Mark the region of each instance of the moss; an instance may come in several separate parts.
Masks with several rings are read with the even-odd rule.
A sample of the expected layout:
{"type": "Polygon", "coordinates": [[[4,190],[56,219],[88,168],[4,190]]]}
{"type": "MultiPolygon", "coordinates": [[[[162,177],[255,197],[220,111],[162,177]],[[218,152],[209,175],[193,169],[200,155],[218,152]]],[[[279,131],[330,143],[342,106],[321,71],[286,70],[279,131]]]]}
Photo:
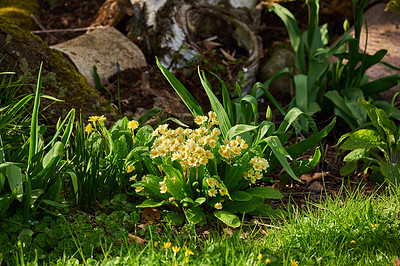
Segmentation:
{"type": "Polygon", "coordinates": [[[39,6],[36,0],[2,0],[0,3],[0,16],[10,20],[20,27],[24,29],[29,30],[33,29],[33,22],[30,14],[38,15],[38,10],[39,6]]]}
{"type": "MultiPolygon", "coordinates": [[[[71,107],[86,113],[82,116],[105,114],[112,121],[117,118],[117,112],[110,105],[106,105],[106,100],[100,96],[98,91],[92,88],[84,77],[76,69],[61,52],[51,48],[37,36],[28,32],[22,30],[18,27],[5,19],[0,17],[0,57],[2,51],[7,54],[4,64],[14,64],[18,61],[16,72],[20,74],[24,74],[33,69],[37,68],[44,61],[43,75],[43,93],[62,99],[65,101],[58,109],[59,113],[55,116],[49,112],[52,120],[65,115],[64,111],[68,112],[71,107]]],[[[33,75],[34,80],[37,75],[33,75]]],[[[36,81],[32,80],[33,84],[36,81]]]]}

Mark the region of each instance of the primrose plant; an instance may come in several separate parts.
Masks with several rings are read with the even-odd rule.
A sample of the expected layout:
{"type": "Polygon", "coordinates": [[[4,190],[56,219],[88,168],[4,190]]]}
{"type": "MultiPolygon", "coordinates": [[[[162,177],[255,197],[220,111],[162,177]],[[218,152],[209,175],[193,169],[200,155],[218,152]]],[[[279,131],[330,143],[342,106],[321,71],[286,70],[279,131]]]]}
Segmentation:
{"type": "Polygon", "coordinates": [[[262,178],[269,165],[267,160],[258,156],[256,152],[250,150],[245,140],[238,136],[230,140],[223,139],[216,114],[210,110],[207,116],[195,116],[195,122],[199,128],[193,129],[179,127],[175,129],[168,128],[167,124],[159,125],[152,134],[155,139],[151,148],[150,157],[157,166],[152,173],[143,176],[142,180],[135,183],[136,192],[141,195],[145,195],[150,198],[145,200],[137,207],[154,207],[164,205],[169,206],[165,216],[167,220],[177,224],[182,223],[185,218],[192,224],[199,223],[212,213],[219,219],[230,226],[236,227],[240,225],[240,219],[233,213],[257,213],[261,209],[273,211],[264,202],[266,198],[282,198],[282,194],[275,190],[265,187],[255,188],[251,186],[262,178]]]}
{"type": "Polygon", "coordinates": [[[344,135],[339,140],[341,150],[348,150],[352,151],[344,158],[345,165],[341,170],[341,175],[347,175],[354,171],[357,167],[360,160],[364,161],[363,168],[364,171],[372,170],[371,177],[379,182],[382,176],[392,184],[397,185],[400,183],[400,142],[399,138],[400,134],[400,130],[389,117],[384,110],[378,108],[372,104],[360,98],[358,102],[365,110],[371,121],[372,128],[363,128],[344,135]]]}

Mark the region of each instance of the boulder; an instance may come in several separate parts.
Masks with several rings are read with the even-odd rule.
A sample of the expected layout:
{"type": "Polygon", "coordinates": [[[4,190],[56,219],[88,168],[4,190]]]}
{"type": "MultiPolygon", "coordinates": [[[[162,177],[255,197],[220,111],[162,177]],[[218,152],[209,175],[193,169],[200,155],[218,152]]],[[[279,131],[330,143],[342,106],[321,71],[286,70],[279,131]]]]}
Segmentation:
{"type": "MultiPolygon", "coordinates": [[[[81,110],[84,119],[91,115],[99,115],[104,114],[111,120],[117,119],[117,112],[111,105],[106,104],[106,100],[99,95],[98,91],[92,88],[84,77],[76,69],[64,55],[60,52],[51,48],[37,36],[21,29],[11,22],[5,19],[0,17],[0,57],[5,57],[1,64],[3,70],[14,71],[19,75],[23,75],[38,68],[43,61],[43,85],[42,94],[49,95],[65,101],[62,103],[57,103],[46,110],[43,114],[50,122],[54,123],[58,118],[66,115],[71,108],[75,108],[78,112],[81,110]]],[[[32,93],[36,90],[34,86],[25,86],[18,92],[25,94],[32,93]]],[[[30,81],[33,85],[37,83],[37,71],[34,71],[30,81]]]]}
{"type": "Polygon", "coordinates": [[[107,82],[109,78],[117,73],[116,61],[118,62],[121,70],[144,67],[147,63],[142,51],[130,40],[119,31],[113,27],[108,27],[104,28],[99,28],[71,40],[52,46],[52,48],[60,51],[69,56],[72,61],[80,72],[88,81],[91,86],[95,89],[95,83],[93,75],[93,66],[96,66],[101,83],[102,86],[107,82]]]}

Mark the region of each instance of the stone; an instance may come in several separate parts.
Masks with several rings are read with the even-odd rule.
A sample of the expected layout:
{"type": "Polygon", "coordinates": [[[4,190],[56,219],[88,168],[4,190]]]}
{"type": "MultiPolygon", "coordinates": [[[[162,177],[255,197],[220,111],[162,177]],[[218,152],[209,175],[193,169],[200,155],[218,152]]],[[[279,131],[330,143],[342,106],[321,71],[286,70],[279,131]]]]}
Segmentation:
{"type": "MultiPolygon", "coordinates": [[[[381,49],[386,49],[388,52],[382,61],[389,63],[400,69],[400,15],[393,11],[385,11],[386,5],[383,3],[377,3],[365,12],[364,18],[367,22],[368,30],[367,54],[373,54],[381,49]]],[[[377,64],[368,69],[366,73],[370,76],[370,80],[375,80],[389,75],[398,74],[399,72],[383,65],[384,64],[377,64]]],[[[382,97],[387,100],[391,100],[392,97],[399,89],[398,85],[388,91],[380,93],[382,97]]],[[[366,38],[365,23],[360,38],[360,46],[361,48],[365,47],[366,38]]]]}
{"type": "MultiPolygon", "coordinates": [[[[290,69],[294,69],[295,65],[295,57],[293,52],[287,49],[282,48],[278,48],[272,52],[270,58],[265,61],[258,75],[258,80],[263,83],[266,81],[283,68],[287,67],[290,69]]],[[[287,73],[271,84],[270,89],[284,95],[292,95],[292,81],[287,73]]]]}
{"type": "Polygon", "coordinates": [[[68,56],[75,65],[79,71],[88,81],[91,86],[95,89],[95,83],[93,75],[93,66],[96,66],[98,74],[100,78],[101,85],[106,84],[109,78],[117,73],[116,61],[118,62],[121,70],[144,67],[147,63],[143,53],[136,44],[135,44],[120,32],[113,27],[107,27],[103,28],[99,28],[71,40],[52,46],[52,48],[62,52],[68,56]]]}
{"type": "MultiPolygon", "coordinates": [[[[52,49],[36,35],[23,30],[8,20],[0,17],[0,58],[5,56],[1,64],[3,70],[13,71],[19,76],[25,75],[32,71],[29,82],[31,84],[37,84],[37,69],[43,61],[42,84],[42,94],[52,96],[65,101],[56,103],[42,113],[50,123],[56,123],[59,117],[63,117],[68,113],[71,108],[75,108],[77,112],[81,111],[84,120],[91,115],[103,115],[107,116],[108,120],[116,120],[117,116],[117,112],[111,105],[107,104],[105,99],[100,96],[98,91],[89,86],[87,81],[77,70],[61,52],[52,49]]],[[[34,93],[36,89],[35,86],[24,86],[17,92],[24,95],[34,93]]],[[[42,107],[51,102],[43,98],[42,107]]]]}

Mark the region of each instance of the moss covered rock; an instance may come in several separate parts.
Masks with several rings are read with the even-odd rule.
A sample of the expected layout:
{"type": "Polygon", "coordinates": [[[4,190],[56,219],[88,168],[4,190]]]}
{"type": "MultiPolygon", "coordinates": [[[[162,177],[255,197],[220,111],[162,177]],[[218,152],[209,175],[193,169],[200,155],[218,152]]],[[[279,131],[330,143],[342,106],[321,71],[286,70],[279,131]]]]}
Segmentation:
{"type": "Polygon", "coordinates": [[[32,30],[34,25],[30,14],[38,15],[38,11],[39,7],[37,0],[0,0],[0,17],[3,17],[13,22],[18,26],[26,30],[32,30]]]}
{"type": "MultiPolygon", "coordinates": [[[[43,61],[43,86],[42,93],[48,95],[64,100],[64,102],[55,104],[44,113],[45,117],[52,121],[56,121],[60,116],[63,117],[71,108],[75,108],[77,111],[81,110],[83,117],[86,118],[90,115],[99,115],[104,114],[111,120],[117,119],[117,111],[101,97],[98,92],[89,85],[87,81],[76,69],[63,54],[51,48],[37,36],[23,30],[8,20],[0,17],[0,57],[4,56],[4,60],[1,62],[0,71],[10,70],[15,72],[19,75],[24,75],[30,71],[38,68],[43,61]]],[[[25,86],[21,93],[31,93],[35,90],[35,86],[25,86]]],[[[36,85],[37,70],[32,76],[32,83],[36,85]]]]}

